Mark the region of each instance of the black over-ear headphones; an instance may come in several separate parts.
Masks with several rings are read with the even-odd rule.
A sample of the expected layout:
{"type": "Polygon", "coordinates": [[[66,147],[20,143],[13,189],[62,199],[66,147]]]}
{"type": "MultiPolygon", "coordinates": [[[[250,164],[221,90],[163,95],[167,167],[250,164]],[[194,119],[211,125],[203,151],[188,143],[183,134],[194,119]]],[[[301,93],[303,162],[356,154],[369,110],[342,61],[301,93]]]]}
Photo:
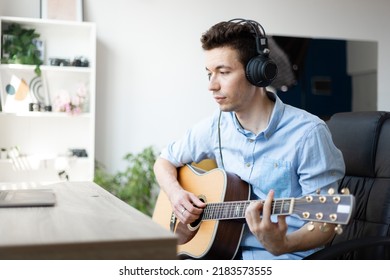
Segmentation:
{"type": "Polygon", "coordinates": [[[277,66],[273,60],[269,58],[269,52],[266,34],[262,26],[258,22],[251,20],[237,18],[228,21],[233,22],[239,24],[245,23],[251,26],[254,31],[254,35],[256,43],[256,47],[258,55],[254,57],[247,63],[245,72],[247,78],[250,83],[258,87],[265,87],[269,85],[276,78],[278,71],[277,66]]]}

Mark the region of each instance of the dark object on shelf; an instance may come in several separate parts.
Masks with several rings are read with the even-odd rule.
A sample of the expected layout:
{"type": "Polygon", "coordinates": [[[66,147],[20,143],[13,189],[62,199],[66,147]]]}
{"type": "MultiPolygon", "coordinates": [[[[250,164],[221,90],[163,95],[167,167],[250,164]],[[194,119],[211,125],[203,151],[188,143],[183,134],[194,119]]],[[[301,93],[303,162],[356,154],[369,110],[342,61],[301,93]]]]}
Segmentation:
{"type": "Polygon", "coordinates": [[[88,157],[88,155],[85,149],[70,149],[70,151],[72,156],[81,157],[88,157]]]}
{"type": "Polygon", "coordinates": [[[89,61],[85,57],[79,56],[81,57],[77,57],[73,60],[72,65],[72,66],[81,67],[88,67],[89,65],[89,61]]]}
{"type": "Polygon", "coordinates": [[[64,180],[69,181],[69,176],[65,170],[61,170],[63,171],[58,172],[58,175],[61,180],[64,180]]]}
{"type": "Polygon", "coordinates": [[[55,66],[70,66],[70,64],[71,64],[69,59],[53,58],[51,58],[49,59],[50,65],[55,66]]]}
{"type": "Polygon", "coordinates": [[[52,110],[52,106],[50,105],[45,105],[38,103],[30,103],[29,106],[29,111],[32,112],[51,112],[52,110]]]}

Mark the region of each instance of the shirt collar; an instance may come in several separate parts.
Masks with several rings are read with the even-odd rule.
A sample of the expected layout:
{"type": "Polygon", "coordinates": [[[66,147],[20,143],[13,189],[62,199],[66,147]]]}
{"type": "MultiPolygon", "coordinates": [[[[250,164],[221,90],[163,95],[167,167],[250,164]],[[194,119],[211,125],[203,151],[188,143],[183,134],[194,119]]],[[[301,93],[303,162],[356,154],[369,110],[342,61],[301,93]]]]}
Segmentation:
{"type": "Polygon", "coordinates": [[[275,105],[272,112],[269,123],[266,129],[263,132],[266,139],[270,138],[277,129],[278,126],[283,115],[285,109],[285,105],[276,94],[271,92],[267,92],[267,94],[270,98],[275,100],[275,105]]]}
{"type": "Polygon", "coordinates": [[[232,112],[233,116],[233,121],[236,128],[240,133],[244,135],[248,138],[256,139],[263,136],[267,139],[271,137],[276,130],[281,119],[284,111],[285,105],[276,94],[271,92],[267,92],[267,94],[270,99],[275,101],[275,104],[272,112],[271,115],[269,123],[266,129],[257,135],[257,136],[253,133],[243,128],[237,119],[234,113],[235,112],[232,112]]]}

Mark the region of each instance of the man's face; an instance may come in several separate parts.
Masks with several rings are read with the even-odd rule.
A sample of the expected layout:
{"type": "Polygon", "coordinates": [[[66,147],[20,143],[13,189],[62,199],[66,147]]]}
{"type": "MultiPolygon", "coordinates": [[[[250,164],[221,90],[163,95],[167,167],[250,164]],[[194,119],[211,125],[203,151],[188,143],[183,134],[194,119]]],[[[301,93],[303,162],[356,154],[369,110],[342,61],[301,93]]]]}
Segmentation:
{"type": "Polygon", "coordinates": [[[216,48],[211,50],[205,51],[205,62],[206,68],[209,78],[209,89],[212,93],[214,98],[219,105],[222,111],[230,111],[239,112],[245,110],[250,104],[255,93],[255,87],[250,84],[246,78],[244,67],[239,60],[237,51],[227,47],[220,48],[216,48]]]}

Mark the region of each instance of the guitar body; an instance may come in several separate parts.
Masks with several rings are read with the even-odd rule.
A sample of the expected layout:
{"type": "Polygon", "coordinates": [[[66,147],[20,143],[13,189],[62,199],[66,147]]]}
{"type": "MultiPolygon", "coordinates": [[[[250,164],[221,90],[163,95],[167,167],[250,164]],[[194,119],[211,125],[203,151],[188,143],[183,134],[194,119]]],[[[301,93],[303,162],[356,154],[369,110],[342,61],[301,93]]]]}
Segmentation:
{"type": "MultiPolygon", "coordinates": [[[[178,240],[178,257],[185,259],[189,258],[196,259],[233,259],[238,250],[245,224],[245,212],[250,203],[250,186],[236,175],[217,168],[206,172],[196,167],[188,165],[178,169],[178,180],[184,189],[196,195],[207,204],[200,219],[189,225],[184,224],[178,221],[172,211],[170,202],[164,192],[160,191],[156,204],[153,216],[153,220],[165,228],[174,232],[178,240]]],[[[271,214],[280,215],[293,215],[305,221],[309,221],[307,229],[310,231],[314,229],[313,221],[321,223],[320,230],[326,230],[326,223],[337,224],[334,230],[338,233],[342,232],[341,225],[349,223],[354,207],[354,196],[347,194],[334,194],[334,190],[329,189],[329,194],[310,194],[297,198],[282,198],[274,199],[271,206],[271,214]]]]}
{"type": "MultiPolygon", "coordinates": [[[[178,239],[178,247],[177,249],[179,258],[206,259],[233,259],[237,253],[245,224],[243,219],[213,220],[200,220],[190,225],[184,225],[172,216],[172,208],[169,200],[163,191],[160,191],[153,215],[153,220],[167,229],[173,229],[178,239]]],[[[229,173],[217,168],[207,172],[202,171],[188,165],[178,169],[178,180],[184,189],[195,194],[202,200],[207,203],[223,202],[250,199],[250,188],[248,184],[240,179],[236,174],[229,173]]]]}

